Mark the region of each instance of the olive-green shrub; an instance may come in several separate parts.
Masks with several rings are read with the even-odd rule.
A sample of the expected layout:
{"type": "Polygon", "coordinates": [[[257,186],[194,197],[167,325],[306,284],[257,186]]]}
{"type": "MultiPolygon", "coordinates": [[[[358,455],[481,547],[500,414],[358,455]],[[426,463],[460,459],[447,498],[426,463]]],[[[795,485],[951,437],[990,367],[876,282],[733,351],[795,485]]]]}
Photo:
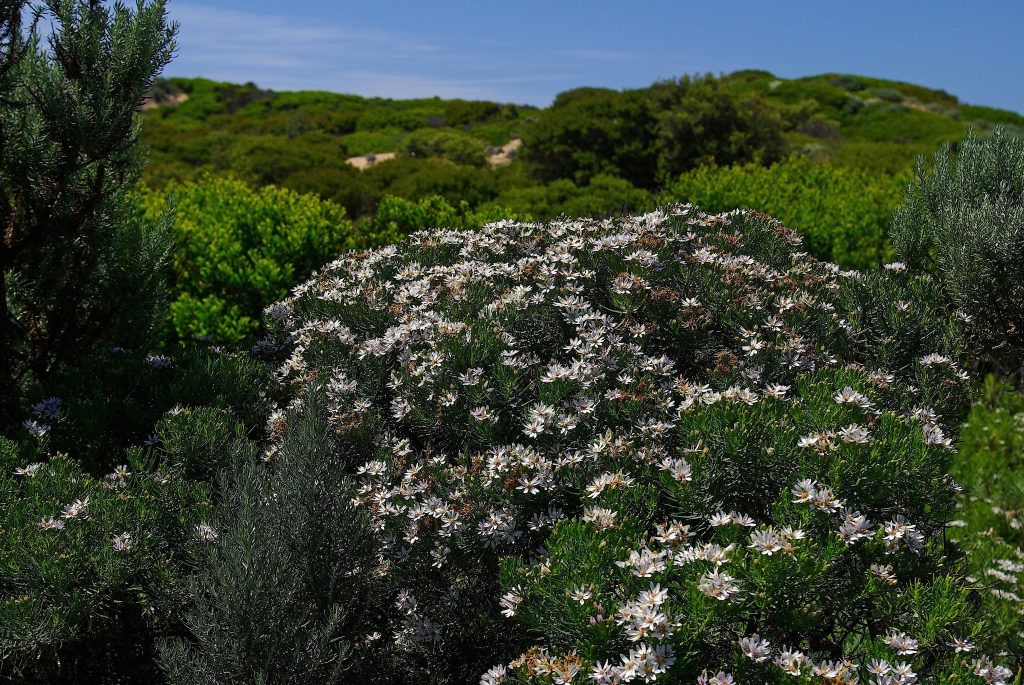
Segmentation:
{"type": "Polygon", "coordinates": [[[984,348],[991,349],[1013,363],[1024,363],[1024,141],[1008,135],[999,127],[990,138],[982,139],[971,133],[955,154],[948,145],[933,156],[931,172],[922,157],[917,163],[915,184],[904,203],[894,214],[892,239],[897,255],[912,267],[926,270],[941,277],[945,284],[951,307],[958,309],[970,321],[984,348]]]}
{"type": "Polygon", "coordinates": [[[414,201],[388,195],[380,202],[376,216],[370,225],[370,234],[374,236],[379,244],[394,242],[406,235],[425,228],[450,227],[466,229],[478,229],[486,223],[507,218],[520,220],[529,219],[529,215],[517,214],[510,209],[498,206],[490,206],[478,212],[472,211],[468,203],[463,201],[453,208],[443,197],[433,196],[414,201]]]}

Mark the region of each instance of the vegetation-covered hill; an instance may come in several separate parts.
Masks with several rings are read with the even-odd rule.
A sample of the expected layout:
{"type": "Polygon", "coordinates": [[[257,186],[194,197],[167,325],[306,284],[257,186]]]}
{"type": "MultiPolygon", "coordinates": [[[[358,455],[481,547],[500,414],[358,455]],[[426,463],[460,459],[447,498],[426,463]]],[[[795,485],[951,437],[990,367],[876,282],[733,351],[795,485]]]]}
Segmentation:
{"type": "Polygon", "coordinates": [[[889,215],[902,199],[914,158],[964,137],[971,126],[984,136],[998,123],[1024,135],[1024,117],[1008,111],[963,105],[951,94],[914,85],[859,77],[826,75],[787,81],[758,70],[723,76],[684,77],[633,90],[579,88],[559,94],[547,109],[489,102],[431,99],[397,101],[322,92],[276,92],[200,79],[163,79],[153,86],[142,136],[153,152],[146,173],[148,213],[158,215],[167,189],[178,195],[175,266],[171,274],[173,329],[181,336],[212,335],[217,340],[236,340],[255,331],[264,305],[282,296],[319,262],[347,246],[381,244],[430,226],[479,227],[483,221],[508,218],[544,220],[559,215],[595,217],[642,212],[670,202],[692,202],[713,213],[748,207],[771,214],[803,235],[808,253],[848,268],[868,268],[890,258],[889,215]],[[490,155],[516,138],[522,142],[508,163],[491,167],[490,155]],[[346,160],[371,153],[381,157],[362,171],[346,160]],[[310,240],[325,224],[336,229],[310,253],[310,240]],[[287,264],[280,273],[267,271],[263,263],[287,264]],[[235,176],[228,184],[207,174],[235,176]]]}
{"type": "Polygon", "coordinates": [[[661,82],[644,89],[620,91],[584,87],[560,94],[548,109],[494,103],[439,99],[389,100],[316,91],[280,92],[201,79],[164,79],[154,87],[154,106],[147,113],[143,139],[153,150],[145,182],[158,189],[171,180],[195,180],[207,172],[228,172],[257,187],[272,184],[318,195],[344,206],[352,218],[373,214],[385,194],[416,201],[439,195],[455,206],[465,200],[473,209],[490,203],[541,219],[559,214],[606,214],[641,208],[681,174],[702,166],[753,162],[767,164],[794,154],[876,174],[895,174],[910,167],[916,155],[932,153],[941,143],[960,140],[970,125],[985,133],[998,123],[1024,135],[1024,117],[1013,112],[963,104],[952,94],[915,85],[862,77],[824,75],[784,81],[764,71],[745,71],[718,78],[710,76],[661,82]],[[518,159],[508,166],[490,169],[487,154],[518,136],[525,142],[518,159]],[[345,161],[348,157],[396,151],[397,157],[361,172],[345,161]]]}

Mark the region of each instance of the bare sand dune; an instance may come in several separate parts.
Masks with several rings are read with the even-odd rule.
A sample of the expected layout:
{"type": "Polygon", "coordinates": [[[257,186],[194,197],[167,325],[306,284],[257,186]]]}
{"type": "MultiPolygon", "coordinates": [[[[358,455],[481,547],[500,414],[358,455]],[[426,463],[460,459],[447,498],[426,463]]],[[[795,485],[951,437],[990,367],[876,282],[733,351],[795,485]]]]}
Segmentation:
{"type": "Polygon", "coordinates": [[[375,154],[371,152],[365,155],[353,157],[346,159],[346,163],[356,167],[361,171],[373,166],[378,163],[395,158],[396,153],[392,152],[375,154]]]}

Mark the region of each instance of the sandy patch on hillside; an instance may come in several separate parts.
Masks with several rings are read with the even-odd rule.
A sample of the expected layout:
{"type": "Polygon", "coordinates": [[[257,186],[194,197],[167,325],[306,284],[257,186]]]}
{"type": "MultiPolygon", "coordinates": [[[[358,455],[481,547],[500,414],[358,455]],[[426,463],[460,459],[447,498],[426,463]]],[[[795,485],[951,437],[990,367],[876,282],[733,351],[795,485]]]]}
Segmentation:
{"type": "MultiPolygon", "coordinates": [[[[489,156],[488,161],[492,169],[510,164],[515,158],[518,150],[522,144],[522,140],[516,139],[497,149],[495,153],[489,156]]],[[[396,158],[396,152],[376,153],[371,152],[364,155],[347,158],[345,162],[362,171],[379,163],[396,158]]]]}
{"type": "Polygon", "coordinates": [[[175,107],[188,100],[189,95],[183,92],[156,98],[146,98],[140,108],[143,112],[159,108],[164,105],[170,105],[175,107]]]}
{"type": "Polygon", "coordinates": [[[361,156],[347,158],[346,162],[362,171],[379,163],[396,158],[396,153],[392,152],[375,154],[371,152],[361,156]]]}
{"type": "Polygon", "coordinates": [[[497,149],[499,151],[489,157],[489,162],[492,169],[510,164],[513,160],[522,144],[521,139],[515,139],[497,149]]]}

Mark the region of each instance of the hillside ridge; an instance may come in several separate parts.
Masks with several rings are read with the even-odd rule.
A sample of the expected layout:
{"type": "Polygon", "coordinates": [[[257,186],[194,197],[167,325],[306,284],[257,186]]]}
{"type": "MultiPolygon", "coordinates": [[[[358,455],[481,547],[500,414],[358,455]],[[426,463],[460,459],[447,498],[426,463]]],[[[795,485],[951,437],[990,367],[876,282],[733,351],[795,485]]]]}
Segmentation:
{"type": "Polygon", "coordinates": [[[255,187],[276,185],[339,203],[355,218],[373,215],[381,198],[391,195],[414,201],[440,195],[453,206],[502,206],[543,219],[568,209],[572,197],[587,192],[595,178],[607,178],[602,194],[615,187],[602,212],[621,213],[624,203],[635,209],[680,174],[707,164],[769,163],[788,157],[800,157],[876,174],[896,175],[912,167],[915,158],[962,139],[972,128],[984,137],[1000,124],[1012,135],[1024,137],[1024,117],[1015,112],[965,103],[946,91],[897,81],[831,73],[786,80],[766,71],[746,70],[723,76],[686,77],[622,91],[584,86],[559,94],[548,108],[484,101],[432,98],[396,100],[322,91],[274,91],[247,84],[218,83],[204,78],[174,78],[157,80],[144,107],[143,141],[151,147],[151,161],[143,181],[152,188],[201,179],[206,173],[229,174],[255,187]],[[734,127],[736,133],[707,144],[707,131],[721,125],[734,127]],[[510,151],[512,140],[522,140],[522,148],[510,151]]]}

